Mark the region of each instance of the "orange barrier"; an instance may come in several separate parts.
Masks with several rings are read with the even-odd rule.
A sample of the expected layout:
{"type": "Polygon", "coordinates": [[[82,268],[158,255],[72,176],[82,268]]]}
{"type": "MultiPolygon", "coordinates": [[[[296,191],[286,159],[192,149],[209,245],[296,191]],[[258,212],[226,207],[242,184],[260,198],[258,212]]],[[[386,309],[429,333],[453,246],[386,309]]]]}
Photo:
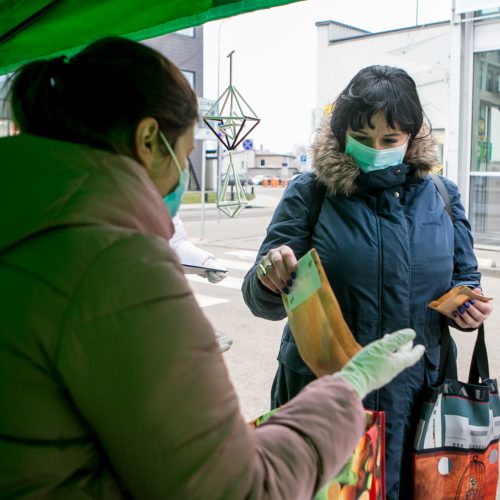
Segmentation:
{"type": "Polygon", "coordinates": [[[263,187],[267,187],[268,185],[268,179],[266,178],[264,178],[262,184],[263,187]]]}
{"type": "Polygon", "coordinates": [[[282,187],[286,187],[287,185],[287,181],[286,179],[282,179],[281,181],[281,185],[282,187]]]}

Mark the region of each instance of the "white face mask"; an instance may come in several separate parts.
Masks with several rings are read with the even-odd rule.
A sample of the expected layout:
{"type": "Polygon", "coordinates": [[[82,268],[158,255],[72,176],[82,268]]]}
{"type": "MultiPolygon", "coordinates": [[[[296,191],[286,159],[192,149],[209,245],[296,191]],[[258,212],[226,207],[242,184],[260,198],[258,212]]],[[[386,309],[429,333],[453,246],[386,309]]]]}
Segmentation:
{"type": "Polygon", "coordinates": [[[388,168],[388,167],[402,164],[408,145],[409,138],[405,144],[392,148],[384,149],[380,150],[372,148],[361,143],[349,135],[346,144],[345,153],[351,155],[355,160],[358,166],[363,172],[368,173],[374,171],[388,168]]]}
{"type": "Polygon", "coordinates": [[[189,172],[188,168],[182,169],[176,155],[163,133],[160,130],[159,134],[165,146],[171,155],[172,159],[178,170],[179,174],[179,181],[175,189],[163,198],[165,204],[168,209],[171,216],[174,217],[178,211],[181,203],[182,197],[187,187],[189,180],[189,172]]]}

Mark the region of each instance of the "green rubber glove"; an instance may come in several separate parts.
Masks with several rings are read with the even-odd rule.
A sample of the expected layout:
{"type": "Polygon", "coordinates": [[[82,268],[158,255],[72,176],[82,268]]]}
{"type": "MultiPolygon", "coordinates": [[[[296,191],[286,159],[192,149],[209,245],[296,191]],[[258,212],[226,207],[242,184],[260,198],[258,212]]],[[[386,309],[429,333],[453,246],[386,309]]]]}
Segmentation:
{"type": "Polygon", "coordinates": [[[355,354],[343,368],[332,376],[341,378],[348,382],[362,399],[369,393],[387,384],[400,373],[417,362],[423,356],[425,349],[423,345],[413,346],[413,340],[417,334],[411,329],[403,329],[391,334],[387,334],[382,338],[371,343],[355,354]]]}

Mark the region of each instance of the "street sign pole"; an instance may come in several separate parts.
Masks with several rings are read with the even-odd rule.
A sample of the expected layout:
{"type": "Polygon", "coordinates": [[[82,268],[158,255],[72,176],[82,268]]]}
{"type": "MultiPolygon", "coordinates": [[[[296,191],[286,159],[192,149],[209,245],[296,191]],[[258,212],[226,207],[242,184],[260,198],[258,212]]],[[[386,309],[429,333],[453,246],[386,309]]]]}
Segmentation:
{"type": "Polygon", "coordinates": [[[202,166],[201,198],[202,196],[201,203],[201,240],[204,241],[205,239],[205,203],[206,181],[206,141],[202,141],[202,161],[201,168],[202,166]]]}

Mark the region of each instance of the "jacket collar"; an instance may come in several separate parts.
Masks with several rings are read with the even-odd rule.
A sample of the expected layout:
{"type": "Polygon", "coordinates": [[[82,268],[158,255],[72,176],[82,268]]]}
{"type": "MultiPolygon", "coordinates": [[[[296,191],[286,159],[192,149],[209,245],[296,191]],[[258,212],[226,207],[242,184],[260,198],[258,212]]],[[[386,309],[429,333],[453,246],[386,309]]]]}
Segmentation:
{"type": "Polygon", "coordinates": [[[351,156],[339,151],[339,145],[331,130],[329,116],[323,120],[316,134],[312,147],[313,169],[319,180],[324,183],[333,195],[349,196],[372,189],[381,189],[402,184],[408,175],[420,178],[428,174],[434,166],[438,164],[435,144],[428,130],[423,128],[412,142],[406,153],[404,160],[404,165],[394,167],[369,173],[363,173],[359,168],[351,156]]]}

